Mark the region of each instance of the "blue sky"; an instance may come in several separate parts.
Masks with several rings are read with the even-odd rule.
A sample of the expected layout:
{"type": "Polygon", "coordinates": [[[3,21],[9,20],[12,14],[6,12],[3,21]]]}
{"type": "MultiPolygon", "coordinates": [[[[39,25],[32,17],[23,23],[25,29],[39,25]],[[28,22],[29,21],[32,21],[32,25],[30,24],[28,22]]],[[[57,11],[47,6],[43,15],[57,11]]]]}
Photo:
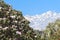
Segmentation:
{"type": "Polygon", "coordinates": [[[60,0],[5,0],[6,3],[10,4],[13,8],[17,10],[22,11],[23,15],[32,15],[39,14],[49,11],[54,11],[59,12],[60,10],[60,0]]]}

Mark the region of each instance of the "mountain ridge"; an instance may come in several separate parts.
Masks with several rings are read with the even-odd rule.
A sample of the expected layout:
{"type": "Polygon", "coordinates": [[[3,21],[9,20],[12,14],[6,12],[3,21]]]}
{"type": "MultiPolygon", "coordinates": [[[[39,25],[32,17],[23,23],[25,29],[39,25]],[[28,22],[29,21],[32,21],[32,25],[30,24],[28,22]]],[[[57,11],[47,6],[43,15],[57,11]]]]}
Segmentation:
{"type": "Polygon", "coordinates": [[[25,18],[31,22],[30,24],[30,28],[31,27],[36,30],[44,30],[48,24],[48,23],[53,22],[57,19],[59,19],[60,17],[60,13],[55,12],[51,11],[46,11],[48,12],[43,13],[39,15],[39,14],[31,16],[30,15],[26,15],[25,18]]]}

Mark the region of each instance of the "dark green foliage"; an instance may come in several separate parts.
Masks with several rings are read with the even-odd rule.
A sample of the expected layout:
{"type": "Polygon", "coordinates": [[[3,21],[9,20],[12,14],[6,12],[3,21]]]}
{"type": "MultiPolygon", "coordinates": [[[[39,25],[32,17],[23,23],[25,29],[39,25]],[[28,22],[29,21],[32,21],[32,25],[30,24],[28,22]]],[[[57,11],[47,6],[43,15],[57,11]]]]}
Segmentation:
{"type": "Polygon", "coordinates": [[[49,23],[49,24],[44,32],[45,32],[47,36],[46,35],[47,40],[60,40],[60,19],[57,19],[55,22],[51,23],[49,23]]]}
{"type": "Polygon", "coordinates": [[[29,27],[29,23],[31,23],[23,17],[22,12],[12,9],[13,8],[9,5],[5,3],[3,2],[5,1],[1,1],[0,4],[0,40],[36,40],[35,35],[36,37],[36,35],[33,30],[33,29],[29,27]]]}

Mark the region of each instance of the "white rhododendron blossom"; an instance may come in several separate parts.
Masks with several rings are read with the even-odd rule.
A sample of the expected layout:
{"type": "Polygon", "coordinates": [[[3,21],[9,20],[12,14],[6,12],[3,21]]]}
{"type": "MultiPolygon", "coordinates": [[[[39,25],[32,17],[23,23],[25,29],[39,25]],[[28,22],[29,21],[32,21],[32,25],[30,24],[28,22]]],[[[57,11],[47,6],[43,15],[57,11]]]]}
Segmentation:
{"type": "Polygon", "coordinates": [[[0,9],[2,8],[1,6],[0,9]]]}
{"type": "Polygon", "coordinates": [[[5,27],[5,28],[2,29],[4,30],[9,29],[7,28],[9,27],[5,27]]]}
{"type": "Polygon", "coordinates": [[[17,31],[15,32],[20,35],[21,35],[21,32],[17,31]]]}
{"type": "Polygon", "coordinates": [[[15,18],[17,16],[10,16],[11,18],[15,18]]]}
{"type": "Polygon", "coordinates": [[[4,21],[6,18],[3,18],[4,21]]]}
{"type": "Polygon", "coordinates": [[[2,26],[0,26],[0,29],[2,29],[2,26]]]}
{"type": "Polygon", "coordinates": [[[16,23],[17,23],[17,21],[13,21],[16,23]]]}
{"type": "Polygon", "coordinates": [[[35,38],[37,37],[36,35],[35,38]]]}
{"type": "Polygon", "coordinates": [[[12,28],[16,28],[18,26],[12,25],[12,28]]]}
{"type": "Polygon", "coordinates": [[[9,11],[6,12],[9,13],[9,11]]]}

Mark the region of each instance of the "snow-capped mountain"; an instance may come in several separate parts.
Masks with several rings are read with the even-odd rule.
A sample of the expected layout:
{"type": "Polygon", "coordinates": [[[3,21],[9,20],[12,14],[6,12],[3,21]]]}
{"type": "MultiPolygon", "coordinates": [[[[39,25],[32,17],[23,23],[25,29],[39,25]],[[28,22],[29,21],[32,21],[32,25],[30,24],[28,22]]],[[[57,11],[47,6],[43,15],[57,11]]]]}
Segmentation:
{"type": "Polygon", "coordinates": [[[48,24],[49,23],[55,21],[55,20],[60,18],[60,13],[52,12],[53,11],[49,11],[44,13],[31,16],[30,15],[26,15],[25,18],[30,21],[30,27],[31,27],[36,30],[40,30],[40,31],[45,29],[48,24]]]}

